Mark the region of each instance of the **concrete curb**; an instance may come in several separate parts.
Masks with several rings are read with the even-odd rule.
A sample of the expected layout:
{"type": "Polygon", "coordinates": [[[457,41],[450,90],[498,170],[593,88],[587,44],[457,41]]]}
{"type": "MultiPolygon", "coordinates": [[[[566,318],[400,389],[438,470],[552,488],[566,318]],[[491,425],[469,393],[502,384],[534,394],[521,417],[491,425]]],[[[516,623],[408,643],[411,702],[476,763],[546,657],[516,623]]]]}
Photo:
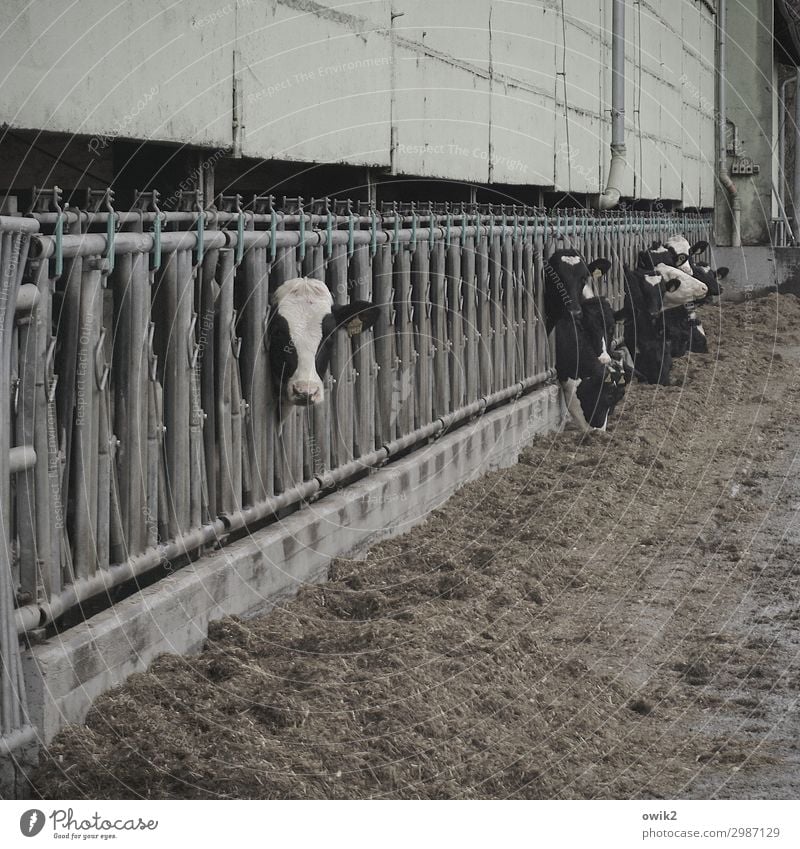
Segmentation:
{"type": "Polygon", "coordinates": [[[324,581],[333,558],[362,551],[379,540],[404,533],[417,524],[467,482],[487,472],[516,464],[521,449],[537,434],[560,429],[564,423],[559,389],[551,384],[483,416],[356,483],[306,507],[291,516],[186,567],[81,624],[27,651],[23,657],[30,716],[45,746],[65,724],[82,723],[94,698],[123,683],[130,674],[145,670],[155,657],[165,652],[187,654],[201,649],[210,622],[228,615],[256,615],[295,593],[303,584],[324,581]]]}

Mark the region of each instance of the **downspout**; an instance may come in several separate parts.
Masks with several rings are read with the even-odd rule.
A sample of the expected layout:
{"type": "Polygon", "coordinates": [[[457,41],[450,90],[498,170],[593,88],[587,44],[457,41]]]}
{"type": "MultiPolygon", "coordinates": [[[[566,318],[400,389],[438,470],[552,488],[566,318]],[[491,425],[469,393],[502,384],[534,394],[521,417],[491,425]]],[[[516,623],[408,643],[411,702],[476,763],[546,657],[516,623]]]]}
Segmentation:
{"type": "Polygon", "coordinates": [[[597,199],[597,208],[603,210],[616,207],[620,201],[623,176],[627,166],[624,123],[625,119],[625,0],[613,0],[612,31],[612,92],[611,115],[612,124],[611,159],[606,189],[597,199]]]}
{"type": "Polygon", "coordinates": [[[718,71],[718,141],[719,150],[718,178],[722,186],[728,191],[732,220],[731,245],[735,247],[741,247],[741,203],[736,187],[728,173],[727,158],[727,145],[726,132],[727,128],[726,105],[726,38],[727,0],[719,0],[719,5],[717,25],[719,70],[718,71]]]}
{"type": "Polygon", "coordinates": [[[794,130],[795,138],[794,161],[794,174],[792,204],[794,217],[793,220],[796,238],[800,238],[798,223],[800,220],[800,68],[796,68],[796,73],[795,102],[795,126],[794,130]]]}

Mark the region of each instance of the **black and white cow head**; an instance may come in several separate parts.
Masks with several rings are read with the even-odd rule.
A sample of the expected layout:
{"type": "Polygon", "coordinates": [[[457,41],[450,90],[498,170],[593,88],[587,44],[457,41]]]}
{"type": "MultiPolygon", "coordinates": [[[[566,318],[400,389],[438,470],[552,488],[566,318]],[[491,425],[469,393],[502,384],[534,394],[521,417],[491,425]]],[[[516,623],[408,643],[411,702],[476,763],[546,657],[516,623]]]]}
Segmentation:
{"type": "Polygon", "coordinates": [[[720,296],[723,290],[718,281],[724,279],[730,270],[726,267],[721,267],[717,269],[713,269],[707,263],[697,262],[690,262],[692,273],[694,277],[701,281],[707,286],[709,298],[720,296]]]}
{"type": "Polygon", "coordinates": [[[639,314],[647,316],[652,319],[658,318],[664,309],[665,296],[670,292],[674,292],[680,284],[677,280],[666,280],[656,268],[640,268],[633,269],[625,267],[624,271],[626,284],[626,289],[633,309],[639,314]]]}
{"type": "Polygon", "coordinates": [[[290,405],[308,406],[322,403],[324,396],[323,378],[329,366],[335,333],[341,331],[353,336],[372,326],[379,316],[379,308],[367,301],[355,301],[345,305],[335,305],[330,291],[323,281],[310,278],[295,278],[285,282],[274,291],[268,329],[268,340],[271,372],[275,391],[281,401],[290,405]]]}
{"type": "Polygon", "coordinates": [[[708,249],[708,242],[702,240],[691,245],[683,234],[676,234],[668,238],[665,243],[666,247],[674,253],[674,266],[691,275],[691,266],[692,258],[696,259],[708,249]]]}
{"type": "MultiPolygon", "coordinates": [[[[664,292],[662,309],[668,309],[703,299],[708,291],[706,284],[692,275],[688,260],[689,253],[678,253],[674,247],[654,243],[649,249],[639,253],[637,269],[649,272],[657,272],[662,278],[670,283],[664,292]],[[682,270],[685,265],[688,271],[682,270]]],[[[707,243],[699,243],[704,251],[707,243]]]]}
{"type": "Polygon", "coordinates": [[[587,264],[580,252],[574,249],[564,249],[554,252],[545,265],[545,306],[548,332],[560,318],[569,315],[575,320],[582,316],[582,302],[599,296],[598,286],[599,280],[611,269],[611,262],[604,258],[598,258],[587,264]]]}

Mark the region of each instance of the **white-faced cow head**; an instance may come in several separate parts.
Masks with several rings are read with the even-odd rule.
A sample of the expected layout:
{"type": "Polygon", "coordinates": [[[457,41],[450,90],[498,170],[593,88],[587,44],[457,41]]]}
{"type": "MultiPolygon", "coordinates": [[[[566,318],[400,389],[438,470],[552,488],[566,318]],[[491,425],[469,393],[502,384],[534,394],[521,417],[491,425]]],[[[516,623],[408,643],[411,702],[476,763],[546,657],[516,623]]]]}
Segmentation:
{"type": "MultiPolygon", "coordinates": [[[[706,284],[692,275],[688,260],[688,253],[679,253],[672,247],[654,243],[649,250],[640,252],[638,260],[638,269],[651,273],[655,272],[668,284],[663,293],[662,308],[665,310],[704,298],[708,291],[706,284]],[[689,272],[683,271],[684,264],[689,268],[689,272]]],[[[704,251],[707,244],[702,242],[704,251]]]]}
{"type": "Polygon", "coordinates": [[[273,293],[268,329],[270,365],[274,388],[281,401],[292,405],[309,406],[321,403],[324,397],[323,378],[329,366],[335,333],[341,331],[353,336],[372,326],[378,318],[379,308],[367,301],[355,301],[345,305],[335,305],[330,291],[323,281],[310,278],[297,278],[285,282],[273,293]]]}
{"type": "Polygon", "coordinates": [[[708,247],[708,242],[704,241],[699,241],[692,245],[689,242],[683,234],[677,234],[669,237],[666,241],[665,246],[674,253],[673,264],[681,270],[689,274],[692,274],[690,262],[693,257],[699,257],[708,247]]]}

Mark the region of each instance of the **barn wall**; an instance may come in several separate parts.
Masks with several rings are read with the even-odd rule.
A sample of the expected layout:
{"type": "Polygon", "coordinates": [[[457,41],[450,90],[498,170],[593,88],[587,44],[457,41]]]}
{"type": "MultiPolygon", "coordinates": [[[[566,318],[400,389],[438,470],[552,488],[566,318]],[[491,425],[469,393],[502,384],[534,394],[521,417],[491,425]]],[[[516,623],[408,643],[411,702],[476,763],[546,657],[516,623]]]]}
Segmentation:
{"type": "MultiPolygon", "coordinates": [[[[152,0],[111,8],[100,0],[84,0],[78,13],[68,0],[53,0],[44,16],[42,4],[6,0],[8,28],[0,40],[0,61],[7,103],[4,120],[16,127],[104,136],[115,135],[225,148],[232,144],[233,71],[236,66],[243,124],[242,151],[246,156],[391,168],[397,173],[467,181],[552,186],[559,191],[598,192],[603,188],[608,166],[611,36],[611,0],[563,0],[556,0],[430,2],[425,0],[364,0],[348,3],[331,0],[190,0],[169,5],[152,0]]],[[[644,0],[627,4],[627,135],[630,166],[623,193],[639,197],[683,200],[688,207],[712,204],[714,131],[713,105],[714,17],[702,0],[644,0]]]]}

